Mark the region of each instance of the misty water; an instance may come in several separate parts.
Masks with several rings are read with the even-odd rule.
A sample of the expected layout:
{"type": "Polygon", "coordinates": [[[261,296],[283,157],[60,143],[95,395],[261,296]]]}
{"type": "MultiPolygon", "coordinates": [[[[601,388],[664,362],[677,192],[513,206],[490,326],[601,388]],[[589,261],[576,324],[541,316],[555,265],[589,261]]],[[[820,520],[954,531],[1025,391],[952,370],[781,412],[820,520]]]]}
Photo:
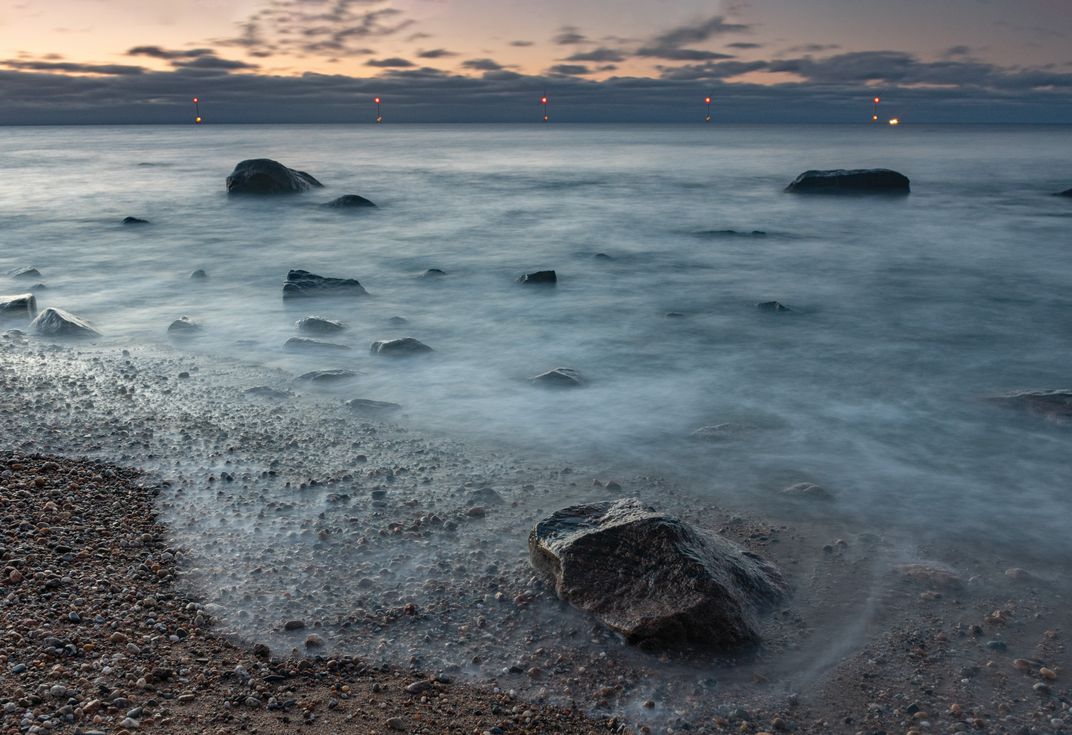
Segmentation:
{"type": "Polygon", "coordinates": [[[1067,436],[998,411],[980,398],[1013,389],[1067,387],[1072,308],[1068,201],[1050,195],[1068,186],[1072,136],[1067,127],[886,126],[241,126],[5,129],[1,134],[0,268],[34,264],[45,274],[41,305],[58,305],[93,321],[113,344],[167,343],[167,323],[184,314],[204,322],[204,336],[181,348],[234,357],[295,372],[341,367],[359,370],[360,396],[404,404],[410,426],[570,459],[590,457],[698,478],[714,497],[748,502],[757,487],[801,477],[827,485],[848,507],[888,523],[958,505],[942,519],[946,527],[1000,534],[1024,524],[1055,533],[1062,522],[1051,506],[1068,488],[1067,436]],[[781,189],[806,168],[893,167],[913,179],[911,197],[853,199],[792,196],[781,189]],[[237,160],[267,156],[316,175],[327,187],[298,196],[264,199],[228,198],[223,181],[237,160]],[[281,285],[289,268],[360,279],[373,298],[295,305],[281,301],[281,285]],[[281,348],[308,312],[345,321],[351,328],[336,339],[354,350],[324,355],[291,354],[281,348]],[[401,364],[368,355],[369,342],[413,335],[437,350],[430,358],[401,364]],[[589,380],[586,389],[553,393],[533,390],[526,378],[557,366],[575,367],[589,380]],[[347,192],[367,196],[380,207],[351,214],[317,206],[347,192]],[[521,273],[548,268],[559,273],[555,289],[524,288],[513,282],[521,273]],[[729,424],[726,440],[711,444],[688,438],[697,427],[729,424]],[[791,307],[790,314],[760,313],[755,304],[773,299],[791,307]],[[120,226],[126,214],[150,219],[149,227],[120,226]],[[444,278],[419,279],[427,268],[442,268],[444,278]],[[187,278],[198,267],[210,273],[203,283],[187,278]]]}

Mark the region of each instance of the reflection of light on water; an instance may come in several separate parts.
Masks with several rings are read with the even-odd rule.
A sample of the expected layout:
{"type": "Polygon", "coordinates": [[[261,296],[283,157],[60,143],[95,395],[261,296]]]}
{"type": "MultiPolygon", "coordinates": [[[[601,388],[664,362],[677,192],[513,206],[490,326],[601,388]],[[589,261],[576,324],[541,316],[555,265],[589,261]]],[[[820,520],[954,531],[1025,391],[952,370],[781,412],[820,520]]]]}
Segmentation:
{"type": "Polygon", "coordinates": [[[900,122],[899,118],[893,118],[889,120],[889,125],[894,126],[896,126],[900,124],[900,122]]]}

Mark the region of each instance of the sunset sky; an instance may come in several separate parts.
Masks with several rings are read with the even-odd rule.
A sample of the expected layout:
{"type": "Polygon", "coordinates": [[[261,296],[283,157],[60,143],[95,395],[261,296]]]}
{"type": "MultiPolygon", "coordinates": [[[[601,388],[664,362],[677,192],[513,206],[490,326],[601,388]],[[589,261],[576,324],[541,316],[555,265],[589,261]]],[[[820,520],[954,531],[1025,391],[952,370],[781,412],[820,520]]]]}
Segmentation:
{"type": "Polygon", "coordinates": [[[1072,4],[1067,0],[748,0],[719,2],[690,0],[201,0],[0,0],[0,123],[188,122],[190,97],[200,95],[208,122],[358,121],[368,117],[372,96],[382,95],[390,121],[531,121],[542,92],[551,95],[555,121],[689,121],[707,93],[714,96],[719,120],[747,122],[855,122],[870,116],[869,97],[881,94],[884,113],[932,122],[1072,122],[1072,4]]]}

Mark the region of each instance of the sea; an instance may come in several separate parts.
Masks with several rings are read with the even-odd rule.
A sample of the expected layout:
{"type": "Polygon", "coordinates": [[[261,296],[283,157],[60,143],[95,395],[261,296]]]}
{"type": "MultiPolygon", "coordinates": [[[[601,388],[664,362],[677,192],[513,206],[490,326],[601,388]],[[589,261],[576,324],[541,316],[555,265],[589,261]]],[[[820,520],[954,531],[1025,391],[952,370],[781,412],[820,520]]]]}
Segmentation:
{"type": "MultiPolygon", "coordinates": [[[[1072,388],[1072,200],[1052,195],[1072,186],[1072,127],[949,125],[390,125],[208,125],[192,127],[9,127],[0,130],[0,273],[31,264],[41,272],[38,304],[63,308],[92,322],[114,349],[150,344],[292,372],[340,368],[359,371],[361,397],[402,404],[406,425],[508,452],[634,468],[685,479],[701,501],[762,508],[767,491],[803,481],[818,483],[836,497],[838,510],[870,522],[1021,544],[1036,537],[1069,551],[1072,431],[986,400],[1013,390],[1072,388]],[[806,169],[895,168],[912,180],[906,197],[833,197],[786,194],[785,186],[806,169]],[[291,196],[233,197],[224,181],[239,160],[268,157],[317,177],[325,187],[291,196]],[[359,280],[371,296],[314,303],[283,302],[282,285],[290,268],[359,280]],[[284,350],[298,319],[311,314],[343,321],[349,329],[328,339],[352,348],[315,354],[284,350]],[[369,354],[372,341],[414,336],[435,350],[419,359],[396,361],[369,354]],[[584,387],[550,392],[529,378],[559,366],[580,371],[584,387]],[[185,314],[205,325],[198,338],[177,344],[167,333],[169,323],[185,314]],[[321,205],[345,193],[366,196],[377,208],[344,212],[321,205]],[[555,287],[522,286],[517,277],[548,268],[558,273],[555,287]],[[789,308],[777,313],[756,307],[772,300],[789,308]],[[148,225],[124,226],[126,215],[148,219],[148,225]]],[[[23,291],[31,283],[0,277],[0,293],[23,291]]]]}

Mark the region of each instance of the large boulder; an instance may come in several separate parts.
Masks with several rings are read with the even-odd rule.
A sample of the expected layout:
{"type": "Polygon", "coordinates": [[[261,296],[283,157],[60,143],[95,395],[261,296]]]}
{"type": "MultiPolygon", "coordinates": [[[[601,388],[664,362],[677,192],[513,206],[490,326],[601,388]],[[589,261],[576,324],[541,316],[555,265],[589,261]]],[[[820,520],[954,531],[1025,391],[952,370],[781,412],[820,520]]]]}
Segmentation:
{"type": "Polygon", "coordinates": [[[41,336],[56,337],[97,337],[101,334],[86,321],[75,315],[58,308],[50,307],[41,312],[30,324],[30,330],[41,336]]]}
{"type": "Polygon", "coordinates": [[[810,170],[801,174],[786,188],[786,192],[816,194],[910,194],[910,180],[898,172],[887,169],[865,169],[849,170],[839,169],[837,170],[810,170]]]}
{"type": "Polygon", "coordinates": [[[1052,422],[1064,425],[1072,423],[1072,389],[1060,389],[1056,390],[1036,390],[1018,391],[990,398],[994,403],[1041,417],[1052,422]]]}
{"type": "Polygon", "coordinates": [[[0,295],[0,317],[7,318],[19,318],[32,319],[37,313],[37,308],[36,297],[31,293],[21,293],[23,294],[5,295],[0,295]]]}
{"type": "Polygon", "coordinates": [[[361,196],[350,194],[344,195],[324,204],[325,207],[340,209],[354,209],[375,208],[376,206],[373,202],[361,196]]]}
{"type": "Polygon", "coordinates": [[[371,344],[370,354],[397,357],[409,356],[431,352],[434,350],[417,339],[410,337],[378,341],[371,344]]]}
{"type": "Polygon", "coordinates": [[[314,187],[324,186],[308,173],[291,169],[276,161],[269,159],[251,159],[239,162],[226,180],[227,191],[231,194],[273,194],[302,192],[314,187]]]}
{"type": "Polygon", "coordinates": [[[290,270],[283,286],[283,298],[319,297],[324,296],[365,296],[370,295],[356,279],[325,277],[302,270],[290,270]]]}
{"type": "Polygon", "coordinates": [[[787,589],[779,572],[770,563],[718,535],[693,528],[679,520],[644,506],[634,498],[567,507],[536,523],[529,537],[530,560],[534,567],[552,579],[557,596],[593,616],[634,643],[683,644],[728,647],[754,641],[759,637],[756,613],[785,596],[787,589]]]}
{"type": "Polygon", "coordinates": [[[40,271],[32,266],[24,266],[8,271],[6,276],[16,279],[33,279],[42,277],[40,271]]]}

